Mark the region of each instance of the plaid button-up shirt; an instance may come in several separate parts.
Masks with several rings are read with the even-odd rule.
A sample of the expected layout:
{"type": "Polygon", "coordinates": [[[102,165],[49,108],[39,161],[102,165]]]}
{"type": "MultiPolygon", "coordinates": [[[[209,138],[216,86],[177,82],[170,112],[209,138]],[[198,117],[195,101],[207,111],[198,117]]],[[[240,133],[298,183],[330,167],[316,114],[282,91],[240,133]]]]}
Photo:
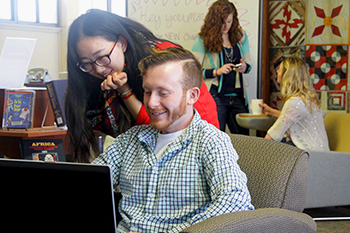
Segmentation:
{"type": "Polygon", "coordinates": [[[233,147],[229,136],[212,125],[202,120],[195,109],[195,115],[192,121],[183,134],[168,144],[161,159],[157,160],[154,150],[157,140],[157,131],[147,125],[133,127],[125,133],[118,136],[113,144],[92,163],[99,164],[109,164],[111,168],[114,186],[120,185],[120,189],[123,197],[118,207],[123,219],[118,227],[118,232],[134,231],[139,232],[178,232],[194,224],[209,218],[230,212],[255,209],[251,203],[251,198],[246,185],[247,181],[246,175],[242,172],[237,163],[238,155],[233,147]]]}

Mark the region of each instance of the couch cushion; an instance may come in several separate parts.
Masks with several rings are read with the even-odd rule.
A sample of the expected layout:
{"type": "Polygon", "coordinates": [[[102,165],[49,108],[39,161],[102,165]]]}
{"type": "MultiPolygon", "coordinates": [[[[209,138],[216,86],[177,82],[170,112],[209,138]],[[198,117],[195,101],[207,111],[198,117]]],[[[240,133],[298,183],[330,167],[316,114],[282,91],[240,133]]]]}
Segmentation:
{"type": "Polygon", "coordinates": [[[295,232],[312,233],[317,232],[317,226],[315,221],[310,216],[306,214],[288,210],[276,208],[263,208],[257,210],[243,211],[235,212],[214,217],[193,225],[181,232],[186,233],[194,233],[198,232],[203,233],[230,233],[234,232],[245,233],[261,233],[282,232],[286,233],[289,232],[293,233],[295,232]]]}

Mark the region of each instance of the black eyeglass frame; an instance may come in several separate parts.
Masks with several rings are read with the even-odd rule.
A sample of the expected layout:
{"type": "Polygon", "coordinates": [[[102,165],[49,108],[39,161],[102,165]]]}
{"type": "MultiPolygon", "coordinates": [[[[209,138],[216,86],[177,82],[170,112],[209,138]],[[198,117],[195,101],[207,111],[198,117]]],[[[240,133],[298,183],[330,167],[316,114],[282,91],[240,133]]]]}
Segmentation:
{"type": "Polygon", "coordinates": [[[101,56],[96,59],[92,62],[82,63],[81,64],[79,60],[77,64],[77,65],[82,72],[88,73],[94,70],[94,64],[96,64],[98,66],[103,67],[108,66],[111,62],[110,56],[112,53],[118,42],[118,41],[119,40],[115,41],[113,46],[108,54],[101,56]],[[109,62],[105,64],[99,64],[98,61],[100,61],[105,58],[108,58],[109,62]],[[90,69],[86,69],[83,67],[87,65],[91,65],[92,68],[90,69]]]}

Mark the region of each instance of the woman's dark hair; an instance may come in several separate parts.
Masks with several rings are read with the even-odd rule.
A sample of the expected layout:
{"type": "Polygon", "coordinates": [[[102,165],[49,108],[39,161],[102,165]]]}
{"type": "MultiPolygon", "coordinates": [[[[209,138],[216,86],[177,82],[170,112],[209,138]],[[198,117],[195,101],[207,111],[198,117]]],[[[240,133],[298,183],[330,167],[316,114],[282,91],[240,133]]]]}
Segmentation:
{"type": "MultiPolygon", "coordinates": [[[[94,109],[102,109],[105,103],[102,92],[100,88],[101,80],[87,73],[82,72],[77,65],[79,58],[76,48],[79,41],[85,37],[102,37],[108,41],[115,42],[121,35],[127,40],[127,48],[124,54],[126,66],[124,70],[128,76],[128,82],[138,99],[142,102],[143,98],[142,80],[139,76],[139,71],[137,65],[140,60],[150,54],[155,46],[153,42],[160,41],[154,34],[142,25],[130,19],[122,17],[112,13],[100,10],[93,9],[77,18],[70,26],[68,38],[67,64],[68,76],[68,85],[65,104],[65,111],[68,129],[69,153],[73,157],[69,159],[76,162],[88,162],[90,157],[91,151],[98,152],[98,147],[96,138],[94,134],[92,125],[90,121],[87,117],[87,111],[94,109]]],[[[131,117],[123,102],[119,100],[120,104],[116,107],[119,123],[118,127],[121,134],[132,126],[131,117]]]]}
{"type": "Polygon", "coordinates": [[[199,34],[203,39],[206,50],[210,52],[219,53],[222,49],[223,44],[222,33],[222,26],[229,15],[233,13],[233,20],[231,28],[228,33],[229,33],[229,38],[232,45],[234,45],[240,41],[244,34],[239,22],[237,10],[233,3],[227,0],[218,0],[211,5],[206,16],[205,15],[204,23],[199,34]]]}

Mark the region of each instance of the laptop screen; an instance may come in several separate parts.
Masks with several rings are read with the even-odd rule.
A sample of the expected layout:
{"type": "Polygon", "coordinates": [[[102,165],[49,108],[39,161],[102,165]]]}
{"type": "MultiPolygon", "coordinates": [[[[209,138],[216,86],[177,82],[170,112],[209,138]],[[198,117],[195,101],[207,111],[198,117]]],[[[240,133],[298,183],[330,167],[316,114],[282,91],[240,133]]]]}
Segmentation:
{"type": "Polygon", "coordinates": [[[116,232],[115,210],[112,184],[110,170],[108,166],[55,162],[57,163],[49,162],[21,160],[0,159],[0,233],[13,232],[106,232],[116,232]]]}

